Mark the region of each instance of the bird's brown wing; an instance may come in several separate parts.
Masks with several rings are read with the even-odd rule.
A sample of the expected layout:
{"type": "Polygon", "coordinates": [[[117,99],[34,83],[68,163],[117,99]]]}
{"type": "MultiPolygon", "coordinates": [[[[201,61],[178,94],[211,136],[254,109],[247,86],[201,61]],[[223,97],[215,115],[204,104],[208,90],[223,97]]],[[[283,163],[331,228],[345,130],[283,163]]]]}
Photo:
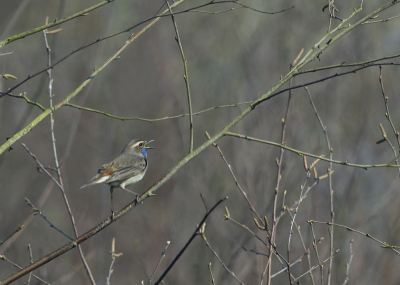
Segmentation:
{"type": "Polygon", "coordinates": [[[146,158],[128,154],[122,154],[109,163],[105,164],[98,170],[98,174],[85,184],[77,190],[82,190],[86,188],[95,184],[104,183],[108,183],[122,181],[126,180],[131,177],[138,175],[145,171],[147,167],[147,162],[146,158]]]}
{"type": "Polygon", "coordinates": [[[100,178],[108,176],[110,177],[103,183],[109,183],[119,181],[123,181],[129,178],[140,174],[146,170],[147,165],[147,161],[143,156],[143,158],[133,155],[122,154],[115,159],[111,162],[103,165],[101,169],[99,169],[100,178]]]}

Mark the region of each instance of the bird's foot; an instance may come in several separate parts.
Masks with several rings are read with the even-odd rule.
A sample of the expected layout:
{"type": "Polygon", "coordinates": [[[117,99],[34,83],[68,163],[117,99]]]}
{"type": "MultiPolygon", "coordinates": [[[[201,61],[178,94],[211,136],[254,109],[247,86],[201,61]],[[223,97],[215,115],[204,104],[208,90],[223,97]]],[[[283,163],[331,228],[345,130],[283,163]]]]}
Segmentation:
{"type": "Polygon", "coordinates": [[[115,220],[114,211],[111,211],[111,222],[114,222],[115,220]]]}

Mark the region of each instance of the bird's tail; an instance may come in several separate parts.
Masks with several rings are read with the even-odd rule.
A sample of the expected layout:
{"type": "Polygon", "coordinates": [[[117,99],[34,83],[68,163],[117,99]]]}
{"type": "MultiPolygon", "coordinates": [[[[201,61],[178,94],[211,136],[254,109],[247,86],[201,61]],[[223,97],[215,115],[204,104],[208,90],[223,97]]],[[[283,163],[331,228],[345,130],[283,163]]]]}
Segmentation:
{"type": "Polygon", "coordinates": [[[94,177],[89,181],[78,189],[78,191],[80,191],[88,187],[98,183],[98,177],[96,176],[94,177]]]}

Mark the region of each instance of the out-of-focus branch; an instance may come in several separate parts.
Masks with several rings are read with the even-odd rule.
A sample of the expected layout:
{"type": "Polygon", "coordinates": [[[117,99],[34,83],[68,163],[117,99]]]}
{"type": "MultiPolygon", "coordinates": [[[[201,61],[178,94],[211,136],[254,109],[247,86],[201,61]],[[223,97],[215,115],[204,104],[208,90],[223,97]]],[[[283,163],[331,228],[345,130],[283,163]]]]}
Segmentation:
{"type": "Polygon", "coordinates": [[[0,241],[0,246],[10,238],[24,228],[24,224],[28,218],[31,214],[35,214],[38,212],[34,210],[33,210],[29,212],[22,222],[19,227],[15,230],[8,236],[4,239],[5,240],[0,241]]]}

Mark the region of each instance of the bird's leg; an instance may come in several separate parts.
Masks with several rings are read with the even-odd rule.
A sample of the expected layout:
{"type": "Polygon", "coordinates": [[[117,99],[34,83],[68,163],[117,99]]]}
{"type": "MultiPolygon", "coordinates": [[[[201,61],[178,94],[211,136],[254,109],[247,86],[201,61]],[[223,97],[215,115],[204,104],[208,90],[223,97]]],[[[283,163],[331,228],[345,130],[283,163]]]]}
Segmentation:
{"type": "Polygon", "coordinates": [[[113,204],[113,191],[114,187],[112,186],[110,187],[111,199],[111,215],[112,213],[111,217],[111,221],[114,221],[114,217],[113,204]]]}
{"type": "Polygon", "coordinates": [[[120,185],[120,188],[135,195],[138,196],[140,195],[132,191],[125,188],[124,186],[120,185]]]}

